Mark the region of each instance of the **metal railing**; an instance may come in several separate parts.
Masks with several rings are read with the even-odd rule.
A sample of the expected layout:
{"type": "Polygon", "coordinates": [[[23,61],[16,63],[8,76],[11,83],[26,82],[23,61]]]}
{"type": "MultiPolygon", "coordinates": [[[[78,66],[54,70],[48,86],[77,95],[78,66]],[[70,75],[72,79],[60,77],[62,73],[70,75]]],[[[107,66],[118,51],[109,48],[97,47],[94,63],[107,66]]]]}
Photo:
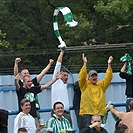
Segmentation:
{"type": "MultiPolygon", "coordinates": [[[[117,103],[117,102],[112,104],[116,107],[121,107],[126,106],[126,102],[121,102],[117,103]]],[[[40,113],[45,112],[51,112],[51,109],[53,108],[43,108],[39,110],[40,113]]],[[[13,111],[8,110],[9,113],[7,114],[11,115],[15,115],[19,113],[18,110],[11,110],[13,111]]],[[[74,110],[74,107],[72,106],[70,106],[70,110],[74,110]]]]}

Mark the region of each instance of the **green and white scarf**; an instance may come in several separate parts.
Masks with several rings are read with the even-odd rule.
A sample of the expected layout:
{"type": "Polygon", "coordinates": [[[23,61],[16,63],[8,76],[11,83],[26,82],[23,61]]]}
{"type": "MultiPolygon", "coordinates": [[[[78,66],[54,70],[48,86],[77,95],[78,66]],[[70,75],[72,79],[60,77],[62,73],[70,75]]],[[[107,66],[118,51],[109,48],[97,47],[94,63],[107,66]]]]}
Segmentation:
{"type": "MultiPolygon", "coordinates": [[[[114,104],[110,101],[109,101],[107,106],[106,107],[106,112],[102,120],[101,128],[102,127],[104,127],[107,121],[108,115],[108,114],[110,111],[109,107],[108,109],[109,104],[113,104],[112,105],[114,104]]],[[[114,120],[117,121],[120,119],[115,115],[112,113],[111,113],[114,120]]],[[[114,107],[113,105],[114,109],[116,108],[114,107]]]]}
{"type": "Polygon", "coordinates": [[[125,72],[130,75],[132,75],[132,69],[131,71],[132,68],[131,67],[132,57],[127,53],[119,59],[121,60],[119,61],[123,62],[127,62],[126,68],[125,72]]]}
{"type": "Polygon", "coordinates": [[[61,37],[58,26],[58,15],[60,11],[63,15],[64,17],[64,18],[66,21],[67,23],[65,24],[70,26],[68,27],[74,27],[79,23],[73,20],[73,16],[71,10],[67,7],[58,7],[54,10],[53,19],[53,26],[55,34],[59,40],[60,44],[58,47],[58,48],[62,48],[64,51],[66,49],[66,45],[62,38],[61,37]]]}

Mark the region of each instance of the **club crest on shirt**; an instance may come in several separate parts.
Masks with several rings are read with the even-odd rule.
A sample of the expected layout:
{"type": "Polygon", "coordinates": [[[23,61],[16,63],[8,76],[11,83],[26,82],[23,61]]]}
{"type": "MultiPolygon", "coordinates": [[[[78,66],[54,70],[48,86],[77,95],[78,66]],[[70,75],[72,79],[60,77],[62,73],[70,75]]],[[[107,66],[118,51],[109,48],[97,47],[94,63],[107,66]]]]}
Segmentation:
{"type": "Polygon", "coordinates": [[[25,94],[25,98],[30,100],[30,102],[33,102],[35,99],[34,93],[31,93],[29,92],[25,94]]]}

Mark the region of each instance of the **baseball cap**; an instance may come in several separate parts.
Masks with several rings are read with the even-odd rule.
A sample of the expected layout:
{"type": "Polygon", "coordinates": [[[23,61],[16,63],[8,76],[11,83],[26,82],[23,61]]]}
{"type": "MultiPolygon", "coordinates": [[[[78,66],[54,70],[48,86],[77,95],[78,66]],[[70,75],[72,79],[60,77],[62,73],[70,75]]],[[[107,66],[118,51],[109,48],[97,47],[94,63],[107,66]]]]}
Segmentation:
{"type": "Polygon", "coordinates": [[[97,71],[93,70],[90,70],[88,74],[91,76],[94,74],[98,75],[97,74],[97,71]]]}

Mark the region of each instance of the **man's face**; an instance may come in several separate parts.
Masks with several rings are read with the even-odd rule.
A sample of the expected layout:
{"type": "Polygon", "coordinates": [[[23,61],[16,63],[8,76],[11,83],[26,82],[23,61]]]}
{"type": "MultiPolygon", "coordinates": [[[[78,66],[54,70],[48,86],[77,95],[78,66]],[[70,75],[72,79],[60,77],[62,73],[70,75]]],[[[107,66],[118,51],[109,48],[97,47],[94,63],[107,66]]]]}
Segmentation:
{"type": "Polygon", "coordinates": [[[55,115],[58,117],[62,116],[64,112],[64,108],[62,104],[56,104],[54,111],[55,115]]]}
{"type": "Polygon", "coordinates": [[[30,102],[25,102],[23,106],[21,106],[23,112],[27,114],[29,113],[31,109],[31,105],[30,102]]]}
{"type": "Polygon", "coordinates": [[[91,76],[89,75],[88,79],[90,80],[92,84],[96,84],[98,80],[98,78],[97,74],[92,74],[91,76]]]}
{"type": "Polygon", "coordinates": [[[23,79],[25,80],[23,82],[24,88],[29,89],[31,89],[32,82],[32,78],[27,76],[23,79]]]}
{"type": "Polygon", "coordinates": [[[20,76],[23,80],[23,78],[25,75],[30,75],[28,70],[26,69],[25,69],[21,71],[20,76]]]}
{"type": "Polygon", "coordinates": [[[64,84],[66,84],[68,80],[68,73],[67,72],[63,72],[62,75],[61,81],[62,80],[64,84]]]}

